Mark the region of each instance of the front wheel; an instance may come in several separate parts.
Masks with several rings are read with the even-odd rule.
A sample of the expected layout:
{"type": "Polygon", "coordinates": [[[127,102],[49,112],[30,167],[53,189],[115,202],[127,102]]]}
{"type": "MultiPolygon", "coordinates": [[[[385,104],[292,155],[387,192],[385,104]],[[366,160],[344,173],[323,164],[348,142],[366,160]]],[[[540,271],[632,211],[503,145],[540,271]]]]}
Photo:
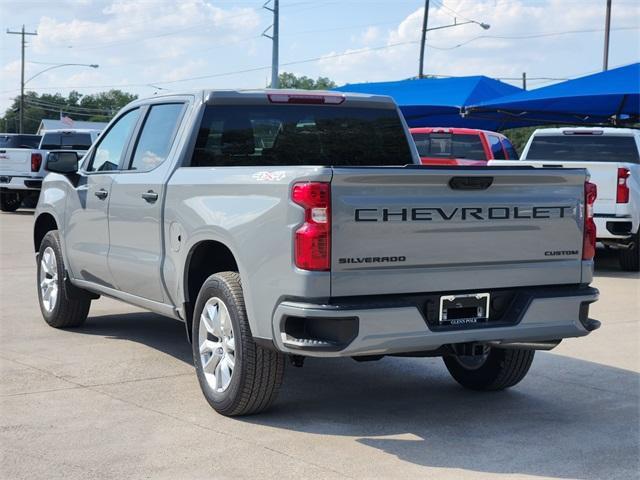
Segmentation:
{"type": "Polygon", "coordinates": [[[47,233],[41,243],[38,258],[37,273],[39,305],[43,316],[47,324],[55,328],[61,328],[78,327],[85,322],[90,308],[91,298],[86,292],[71,285],[65,279],[65,272],[60,241],[58,232],[54,230],[47,233]]]}
{"type": "Polygon", "coordinates": [[[466,388],[474,390],[491,391],[502,390],[513,386],[520,382],[527,374],[534,358],[535,350],[489,348],[484,355],[465,356],[461,355],[449,355],[442,358],[449,372],[456,381],[466,388]]]}
{"type": "Polygon", "coordinates": [[[640,270],[640,230],[634,234],[632,239],[633,245],[631,248],[621,249],[619,251],[619,262],[622,270],[627,271],[632,271],[636,272],[640,270]]]}
{"type": "Polygon", "coordinates": [[[236,416],[257,413],[267,409],[275,399],[283,378],[284,368],[284,356],[280,353],[266,349],[256,344],[252,337],[245,308],[240,276],[235,272],[223,272],[210,276],[204,283],[197,298],[193,318],[193,355],[197,376],[204,395],[209,404],[220,414],[228,416],[236,416]]]}
{"type": "Polygon", "coordinates": [[[0,210],[4,212],[13,212],[17,210],[20,206],[22,201],[22,196],[17,192],[13,192],[9,191],[0,193],[0,210]]]}

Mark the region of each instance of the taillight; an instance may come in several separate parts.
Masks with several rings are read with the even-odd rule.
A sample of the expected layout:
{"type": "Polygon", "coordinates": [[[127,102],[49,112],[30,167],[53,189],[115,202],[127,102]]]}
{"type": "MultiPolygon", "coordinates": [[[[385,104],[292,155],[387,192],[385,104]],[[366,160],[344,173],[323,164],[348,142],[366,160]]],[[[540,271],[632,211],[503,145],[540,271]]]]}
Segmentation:
{"type": "Polygon", "coordinates": [[[331,236],[330,213],[330,184],[320,182],[296,183],[292,190],[292,201],[305,209],[305,222],[295,233],[295,243],[294,250],[295,264],[298,268],[306,270],[323,271],[330,270],[330,244],[331,236]]]}
{"type": "Polygon", "coordinates": [[[42,162],[42,155],[38,153],[32,153],[31,156],[31,171],[34,172],[38,172],[40,169],[42,162]]]}
{"type": "Polygon", "coordinates": [[[626,168],[618,168],[617,183],[617,188],[616,203],[629,203],[629,194],[628,179],[630,175],[630,170],[626,168]]]}
{"type": "Polygon", "coordinates": [[[596,226],[593,217],[593,208],[597,195],[597,188],[595,184],[587,181],[584,188],[585,203],[583,249],[582,260],[591,260],[594,258],[596,250],[596,226]]]}

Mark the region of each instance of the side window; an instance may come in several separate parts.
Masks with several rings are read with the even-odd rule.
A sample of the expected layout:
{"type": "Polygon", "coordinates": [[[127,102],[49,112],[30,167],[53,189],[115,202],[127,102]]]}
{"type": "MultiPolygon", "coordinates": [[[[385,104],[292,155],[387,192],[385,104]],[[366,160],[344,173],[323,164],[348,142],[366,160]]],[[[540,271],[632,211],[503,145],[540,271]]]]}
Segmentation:
{"type": "Polygon", "coordinates": [[[130,166],[130,170],[144,171],[148,171],[153,169],[165,161],[171,148],[183,109],[184,104],[169,104],[153,105],[150,109],[143,126],[138,140],[134,150],[133,159],[130,166]]]}
{"type": "Polygon", "coordinates": [[[494,159],[506,159],[506,157],[501,143],[500,138],[494,135],[488,135],[489,142],[491,150],[493,154],[494,159]]]}
{"type": "Polygon", "coordinates": [[[128,143],[129,138],[135,126],[139,116],[139,109],[135,109],[128,112],[118,119],[116,123],[105,134],[100,136],[100,141],[87,168],[88,172],[101,171],[110,171],[118,169],[121,158],[124,153],[128,143]]]}
{"type": "Polygon", "coordinates": [[[504,138],[502,140],[504,148],[507,153],[509,159],[513,159],[515,160],[519,159],[519,156],[517,152],[512,144],[508,139],[504,138]]]}

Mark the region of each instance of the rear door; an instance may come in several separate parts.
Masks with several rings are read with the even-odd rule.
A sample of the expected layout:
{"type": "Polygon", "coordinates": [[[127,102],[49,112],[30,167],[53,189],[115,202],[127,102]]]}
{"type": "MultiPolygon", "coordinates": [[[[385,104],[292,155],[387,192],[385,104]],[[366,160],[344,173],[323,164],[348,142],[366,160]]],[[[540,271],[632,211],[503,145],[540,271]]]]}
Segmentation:
{"type": "Polygon", "coordinates": [[[109,208],[110,245],[108,263],[116,284],[121,291],[147,299],[162,302],[164,298],[160,269],[163,256],[162,230],[162,212],[165,184],[171,165],[168,161],[184,109],[185,103],[158,103],[145,108],[143,114],[144,120],[129,157],[125,160],[122,173],[114,177],[109,208]]]}
{"type": "Polygon", "coordinates": [[[432,167],[335,169],[332,182],[332,296],[439,291],[451,291],[537,285],[580,283],[583,230],[583,194],[586,175],[584,170],[500,168],[436,168],[432,167]]]}

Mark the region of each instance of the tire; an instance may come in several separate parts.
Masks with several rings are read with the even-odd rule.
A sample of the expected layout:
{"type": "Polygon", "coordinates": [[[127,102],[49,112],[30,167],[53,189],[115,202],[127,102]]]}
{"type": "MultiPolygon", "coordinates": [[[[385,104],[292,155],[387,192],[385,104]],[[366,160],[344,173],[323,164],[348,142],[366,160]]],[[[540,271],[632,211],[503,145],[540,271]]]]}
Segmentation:
{"type": "Polygon", "coordinates": [[[453,355],[442,357],[449,372],[455,380],[465,388],[482,391],[498,391],[514,386],[522,380],[528,372],[534,358],[535,350],[491,348],[485,358],[476,365],[470,366],[464,357],[453,355]]]}
{"type": "Polygon", "coordinates": [[[4,212],[13,212],[17,210],[20,206],[22,201],[21,194],[14,192],[2,192],[0,195],[0,210],[4,212]]]}
{"type": "Polygon", "coordinates": [[[37,269],[37,286],[39,305],[44,319],[49,326],[56,328],[64,328],[77,327],[83,324],[87,318],[91,302],[90,296],[84,291],[71,285],[66,279],[61,246],[58,231],[54,230],[47,233],[41,243],[39,251],[37,269]]]}
{"type": "Polygon", "coordinates": [[[200,290],[195,306],[192,325],[192,342],[194,363],[198,380],[205,398],[214,410],[225,416],[236,416],[253,414],[261,412],[268,408],[275,399],[283,379],[285,363],[284,357],[281,353],[264,348],[254,343],[247,318],[240,277],[237,272],[221,272],[207,278],[200,290]]]}
{"type": "Polygon", "coordinates": [[[30,208],[28,209],[36,208],[39,198],[39,191],[35,191],[37,192],[31,192],[25,195],[22,201],[22,206],[25,208],[30,208]]]}
{"type": "Polygon", "coordinates": [[[633,244],[634,244],[632,248],[624,249],[619,249],[619,263],[622,270],[627,271],[631,271],[635,272],[640,271],[640,230],[633,235],[633,244]]]}

